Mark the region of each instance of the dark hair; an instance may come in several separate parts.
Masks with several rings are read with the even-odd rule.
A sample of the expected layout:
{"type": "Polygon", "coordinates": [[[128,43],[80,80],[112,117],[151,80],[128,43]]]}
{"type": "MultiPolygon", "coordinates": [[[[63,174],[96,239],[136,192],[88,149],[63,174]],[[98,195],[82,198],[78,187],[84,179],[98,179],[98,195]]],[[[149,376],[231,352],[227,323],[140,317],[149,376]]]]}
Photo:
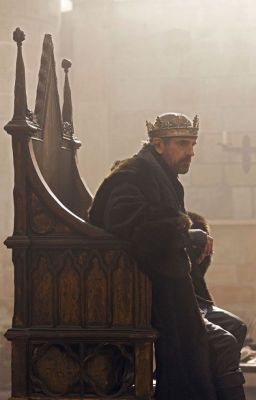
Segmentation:
{"type": "MultiPolygon", "coordinates": [[[[159,139],[163,140],[164,143],[169,143],[170,141],[173,137],[159,137],[159,139]]],[[[154,138],[154,137],[150,137],[149,142],[150,143],[152,143],[154,138]]],[[[156,137],[158,136],[154,136],[156,137]]]]}

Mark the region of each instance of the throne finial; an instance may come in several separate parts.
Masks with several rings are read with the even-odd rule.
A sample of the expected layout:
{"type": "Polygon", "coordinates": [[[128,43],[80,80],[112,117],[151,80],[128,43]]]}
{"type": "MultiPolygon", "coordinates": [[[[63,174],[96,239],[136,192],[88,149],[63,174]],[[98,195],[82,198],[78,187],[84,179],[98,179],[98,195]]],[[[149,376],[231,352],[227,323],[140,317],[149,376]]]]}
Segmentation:
{"type": "Polygon", "coordinates": [[[73,133],[73,124],[72,107],[72,103],[71,92],[68,75],[69,69],[72,65],[71,61],[67,60],[68,59],[63,59],[61,65],[64,70],[65,74],[64,91],[63,96],[64,100],[63,101],[62,116],[64,128],[64,135],[70,136],[70,138],[72,137],[73,133]]]}
{"type": "Polygon", "coordinates": [[[27,108],[26,81],[25,78],[25,69],[22,52],[22,43],[25,39],[25,33],[18,27],[13,33],[13,39],[17,44],[17,54],[16,71],[15,90],[14,113],[13,120],[23,120],[26,118],[27,108]]]}
{"type": "Polygon", "coordinates": [[[72,66],[72,62],[70,60],[64,59],[63,58],[62,63],[61,65],[64,70],[65,73],[67,74],[69,72],[69,68],[72,66]]]}
{"type": "Polygon", "coordinates": [[[38,128],[33,120],[33,113],[28,110],[27,103],[26,85],[25,74],[25,69],[22,52],[22,43],[25,39],[25,33],[18,27],[13,33],[13,39],[17,44],[16,76],[15,80],[14,99],[14,112],[12,120],[4,127],[6,131],[11,134],[17,132],[21,130],[24,131],[24,127],[28,129],[27,132],[36,131],[38,128]]]}
{"type": "Polygon", "coordinates": [[[61,65],[64,70],[65,74],[64,90],[63,99],[62,117],[63,125],[63,137],[66,138],[72,139],[77,148],[80,147],[81,143],[74,137],[73,118],[71,90],[68,75],[69,69],[72,65],[72,61],[65,59],[63,59],[61,65]]]}
{"type": "Polygon", "coordinates": [[[24,31],[22,31],[18,26],[15,31],[13,33],[13,39],[17,44],[18,46],[22,46],[22,43],[25,39],[25,35],[24,31]]]}

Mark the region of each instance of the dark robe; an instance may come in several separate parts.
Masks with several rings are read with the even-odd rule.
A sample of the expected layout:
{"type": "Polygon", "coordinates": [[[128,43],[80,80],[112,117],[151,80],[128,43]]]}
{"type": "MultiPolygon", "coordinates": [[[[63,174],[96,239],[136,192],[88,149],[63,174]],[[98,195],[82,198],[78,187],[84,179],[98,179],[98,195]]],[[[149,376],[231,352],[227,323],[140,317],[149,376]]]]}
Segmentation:
{"type": "Polygon", "coordinates": [[[139,267],[150,276],[152,283],[153,297],[152,306],[152,324],[159,332],[159,338],[156,343],[157,380],[156,395],[157,400],[216,400],[216,395],[213,383],[209,360],[209,353],[207,336],[204,323],[200,313],[190,273],[191,269],[191,263],[188,255],[189,247],[189,230],[191,223],[184,209],[184,192],[181,184],[162,159],[154,151],[151,145],[145,145],[137,155],[117,165],[111,175],[104,180],[96,195],[90,211],[90,222],[132,243],[133,253],[139,267]]]}

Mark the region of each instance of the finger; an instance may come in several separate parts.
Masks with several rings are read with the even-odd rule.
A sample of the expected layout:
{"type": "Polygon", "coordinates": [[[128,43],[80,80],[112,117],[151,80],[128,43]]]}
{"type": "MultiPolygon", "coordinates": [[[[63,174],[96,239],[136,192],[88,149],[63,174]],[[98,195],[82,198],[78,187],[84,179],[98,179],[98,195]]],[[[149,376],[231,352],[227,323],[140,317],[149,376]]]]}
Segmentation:
{"type": "Polygon", "coordinates": [[[205,251],[205,253],[207,256],[211,254],[212,248],[212,244],[210,240],[208,240],[207,245],[205,251]]]}
{"type": "Polygon", "coordinates": [[[208,236],[208,240],[210,249],[210,254],[214,253],[213,252],[213,238],[210,236],[208,236]]]}
{"type": "Polygon", "coordinates": [[[198,256],[197,263],[199,264],[203,261],[206,256],[206,255],[203,251],[199,257],[198,256]]]}
{"type": "Polygon", "coordinates": [[[211,241],[209,248],[209,255],[213,253],[213,244],[211,241]]]}
{"type": "Polygon", "coordinates": [[[212,248],[211,245],[210,241],[207,240],[206,244],[200,256],[198,257],[197,262],[199,265],[205,258],[205,257],[209,255],[211,251],[212,248]]]}
{"type": "Polygon", "coordinates": [[[205,257],[211,255],[213,252],[213,238],[211,236],[207,235],[207,240],[204,248],[201,254],[196,261],[199,264],[203,261],[205,257]]]}
{"type": "Polygon", "coordinates": [[[204,252],[207,256],[211,254],[212,254],[213,248],[213,240],[209,235],[207,238],[207,242],[205,247],[204,252]]]}

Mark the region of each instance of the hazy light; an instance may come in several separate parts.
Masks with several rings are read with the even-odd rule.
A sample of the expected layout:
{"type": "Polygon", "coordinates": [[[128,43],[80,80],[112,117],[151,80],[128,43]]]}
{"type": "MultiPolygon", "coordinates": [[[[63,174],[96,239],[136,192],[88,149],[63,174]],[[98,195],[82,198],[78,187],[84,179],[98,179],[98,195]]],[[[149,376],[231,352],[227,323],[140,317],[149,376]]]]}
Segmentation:
{"type": "Polygon", "coordinates": [[[73,8],[72,0],[61,0],[61,12],[68,12],[72,10],[73,8]]]}

